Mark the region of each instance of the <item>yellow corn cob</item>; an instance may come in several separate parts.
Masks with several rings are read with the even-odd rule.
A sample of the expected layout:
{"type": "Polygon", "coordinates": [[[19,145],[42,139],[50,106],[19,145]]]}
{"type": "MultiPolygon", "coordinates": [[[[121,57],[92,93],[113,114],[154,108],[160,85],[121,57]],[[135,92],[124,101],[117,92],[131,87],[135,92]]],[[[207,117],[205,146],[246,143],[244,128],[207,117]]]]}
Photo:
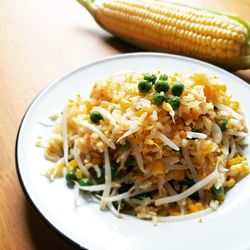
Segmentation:
{"type": "Polygon", "coordinates": [[[250,25],[240,17],[227,14],[221,14],[206,10],[190,7],[175,3],[170,3],[162,0],[78,0],[92,15],[100,26],[115,35],[142,48],[149,50],[167,52],[186,55],[209,61],[232,69],[243,68],[250,67],[250,53],[249,49],[250,25]]]}

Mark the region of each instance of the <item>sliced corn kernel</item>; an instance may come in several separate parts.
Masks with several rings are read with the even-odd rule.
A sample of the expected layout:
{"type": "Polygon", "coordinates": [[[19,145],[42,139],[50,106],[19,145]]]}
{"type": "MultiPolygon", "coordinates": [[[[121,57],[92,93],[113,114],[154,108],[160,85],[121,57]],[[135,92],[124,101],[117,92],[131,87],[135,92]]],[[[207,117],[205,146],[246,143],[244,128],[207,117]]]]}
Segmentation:
{"type": "Polygon", "coordinates": [[[213,88],[213,87],[209,85],[205,85],[204,89],[204,93],[207,99],[212,101],[214,104],[217,100],[216,90],[215,92],[213,88]]]}
{"type": "Polygon", "coordinates": [[[78,165],[75,159],[71,160],[68,164],[68,167],[71,169],[75,169],[78,165]]]}
{"type": "Polygon", "coordinates": [[[206,141],[202,141],[200,147],[201,152],[205,155],[206,155],[212,152],[213,150],[213,145],[210,143],[206,141]]]}
{"type": "Polygon", "coordinates": [[[171,105],[169,103],[163,102],[162,105],[162,107],[165,111],[170,112],[171,110],[171,105]]]}
{"type": "Polygon", "coordinates": [[[230,167],[228,172],[227,174],[232,177],[236,180],[238,180],[242,178],[248,174],[249,172],[249,167],[246,162],[243,162],[239,164],[236,164],[230,167]]]}
{"type": "Polygon", "coordinates": [[[59,163],[61,164],[56,165],[58,166],[52,167],[47,171],[45,175],[50,179],[52,180],[56,178],[61,177],[63,176],[64,164],[65,163],[59,163]]]}
{"type": "Polygon", "coordinates": [[[233,101],[233,109],[236,111],[238,111],[240,107],[240,105],[238,101],[233,101]]]}
{"type": "Polygon", "coordinates": [[[84,165],[88,168],[90,168],[94,165],[90,162],[89,162],[84,165]]]}
{"type": "Polygon", "coordinates": [[[237,155],[237,156],[229,160],[228,160],[227,164],[230,166],[241,163],[244,158],[239,155],[237,155]]]}
{"type": "Polygon", "coordinates": [[[226,85],[222,84],[218,84],[214,86],[216,87],[215,88],[218,90],[222,90],[221,91],[225,92],[227,89],[226,85]]]}
{"type": "Polygon", "coordinates": [[[160,148],[158,144],[156,143],[151,139],[147,139],[145,142],[145,144],[149,145],[153,145],[157,147],[159,149],[160,148]]]}
{"type": "Polygon", "coordinates": [[[174,120],[175,112],[172,107],[169,103],[163,102],[162,104],[162,108],[166,111],[170,113],[168,114],[170,114],[172,118],[174,123],[175,123],[175,118],[174,120]]]}
{"type": "Polygon", "coordinates": [[[241,166],[241,178],[248,174],[250,171],[249,167],[247,163],[245,164],[242,163],[241,166]]]}
{"type": "Polygon", "coordinates": [[[174,170],[170,172],[169,175],[170,176],[171,174],[171,178],[177,181],[183,181],[185,177],[185,171],[183,170],[174,170]]]}
{"type": "Polygon", "coordinates": [[[198,202],[194,203],[189,203],[187,206],[188,210],[192,213],[200,211],[204,209],[204,207],[202,203],[201,202],[198,202]]]}
{"type": "Polygon", "coordinates": [[[89,111],[93,108],[93,103],[91,101],[87,100],[85,102],[85,106],[88,112],[89,111]]]}
{"type": "Polygon", "coordinates": [[[64,164],[65,163],[61,163],[56,167],[54,175],[57,177],[62,177],[63,176],[64,164]]]}
{"type": "Polygon", "coordinates": [[[145,112],[146,112],[146,110],[142,108],[143,109],[138,110],[135,114],[138,118],[139,117],[145,112]]]}
{"type": "Polygon", "coordinates": [[[151,173],[155,176],[161,174],[165,173],[164,172],[164,166],[162,162],[160,161],[155,161],[157,162],[153,162],[150,166],[151,170],[151,173]]]}
{"type": "Polygon", "coordinates": [[[199,210],[195,204],[193,203],[191,203],[187,205],[188,210],[192,213],[196,212],[200,211],[199,210]]]}
{"type": "Polygon", "coordinates": [[[120,101],[120,105],[121,109],[125,110],[131,106],[131,102],[126,99],[122,98],[120,101]]]}
{"type": "Polygon", "coordinates": [[[77,179],[82,179],[83,177],[83,172],[79,169],[77,169],[75,175],[77,179]]]}

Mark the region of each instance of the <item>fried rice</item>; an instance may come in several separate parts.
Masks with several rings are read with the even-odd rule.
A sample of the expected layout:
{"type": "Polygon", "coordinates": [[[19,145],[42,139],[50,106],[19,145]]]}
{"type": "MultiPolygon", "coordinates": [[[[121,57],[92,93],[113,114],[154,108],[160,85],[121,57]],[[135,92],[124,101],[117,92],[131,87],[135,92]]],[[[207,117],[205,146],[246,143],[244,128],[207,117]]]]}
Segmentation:
{"type": "Polygon", "coordinates": [[[56,117],[51,137],[47,140],[45,148],[45,157],[55,165],[45,173],[52,180],[64,175],[69,184],[82,191],[90,193],[99,200],[101,209],[108,209],[119,217],[124,213],[130,214],[144,219],[165,218],[184,215],[214,209],[224,200],[225,193],[241,179],[249,173],[248,163],[244,155],[245,139],[248,133],[244,116],[240,108],[239,102],[233,99],[226,86],[218,77],[208,75],[203,72],[188,74],[179,72],[169,73],[166,81],[169,87],[165,93],[158,93],[165,96],[163,102],[159,104],[154,98],[156,92],[154,82],[150,83],[152,87],[146,92],[141,92],[137,84],[148,76],[154,75],[158,80],[162,72],[159,70],[155,72],[130,72],[113,74],[104,80],[95,81],[89,98],[84,98],[79,94],[65,105],[63,112],[56,117]],[[169,100],[173,97],[173,85],[180,82],[185,88],[179,97],[179,107],[175,108],[169,100]],[[99,121],[91,119],[92,113],[99,115],[99,121]]]}

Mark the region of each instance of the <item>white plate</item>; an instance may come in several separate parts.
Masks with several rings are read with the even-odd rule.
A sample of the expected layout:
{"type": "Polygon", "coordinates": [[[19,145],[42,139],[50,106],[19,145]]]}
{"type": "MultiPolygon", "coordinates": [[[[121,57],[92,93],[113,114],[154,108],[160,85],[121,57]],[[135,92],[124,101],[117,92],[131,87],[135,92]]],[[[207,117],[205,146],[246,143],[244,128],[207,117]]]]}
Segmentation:
{"type": "MultiPolygon", "coordinates": [[[[50,164],[43,159],[43,149],[35,147],[35,140],[38,134],[42,134],[44,129],[38,122],[45,119],[53,112],[62,110],[68,98],[74,98],[77,93],[87,96],[95,79],[102,79],[114,72],[127,71],[140,71],[149,69],[154,70],[161,69],[167,71],[184,71],[189,73],[204,69],[209,74],[219,76],[222,82],[226,84],[236,99],[240,100],[244,113],[248,119],[250,115],[249,100],[250,89],[249,85],[235,76],[219,68],[203,62],[180,56],[156,53],[136,53],[111,57],[83,66],[68,73],[52,83],[40,93],[31,105],[24,117],[18,133],[16,147],[16,155],[17,171],[23,188],[27,196],[45,220],[64,236],[81,246],[90,249],[158,249],[198,249],[224,249],[231,250],[250,249],[249,227],[250,223],[250,176],[246,177],[231,190],[227,194],[225,201],[218,211],[203,217],[203,223],[199,223],[197,219],[179,222],[161,223],[155,226],[150,222],[141,220],[128,216],[123,219],[118,219],[109,212],[100,212],[98,204],[87,203],[77,210],[74,205],[74,192],[65,185],[64,178],[49,184],[47,180],[41,175],[50,164]]],[[[249,149],[246,152],[249,157],[249,149]]]]}

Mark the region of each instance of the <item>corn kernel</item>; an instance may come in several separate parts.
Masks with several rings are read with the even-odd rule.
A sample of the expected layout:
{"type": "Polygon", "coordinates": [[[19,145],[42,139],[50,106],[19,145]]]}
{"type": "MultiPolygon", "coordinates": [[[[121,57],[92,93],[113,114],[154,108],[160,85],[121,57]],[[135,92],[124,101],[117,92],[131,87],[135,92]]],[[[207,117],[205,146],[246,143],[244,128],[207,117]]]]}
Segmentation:
{"type": "Polygon", "coordinates": [[[237,156],[229,160],[228,160],[227,164],[230,166],[241,163],[243,159],[240,155],[237,155],[237,156]]]}
{"type": "Polygon", "coordinates": [[[62,177],[63,174],[64,164],[65,163],[61,163],[56,167],[54,175],[57,177],[62,177]]]}
{"type": "Polygon", "coordinates": [[[149,145],[153,145],[157,147],[159,149],[160,148],[158,144],[156,143],[151,139],[147,139],[145,142],[145,144],[149,145]]]}
{"type": "Polygon", "coordinates": [[[212,152],[213,148],[214,147],[210,144],[208,143],[210,142],[203,141],[201,144],[200,149],[203,154],[206,155],[212,152]]]}
{"type": "Polygon", "coordinates": [[[216,87],[215,88],[218,90],[222,90],[221,91],[225,92],[227,89],[226,85],[222,84],[218,84],[214,86],[216,87]]]}
{"type": "Polygon", "coordinates": [[[172,108],[171,109],[171,105],[165,102],[163,102],[162,105],[162,107],[165,111],[170,112],[172,108]]]}
{"type": "Polygon", "coordinates": [[[139,109],[141,110],[139,110],[134,114],[138,117],[139,117],[146,111],[143,109],[139,109]]]}
{"type": "Polygon", "coordinates": [[[88,100],[85,101],[85,106],[88,113],[93,107],[93,102],[88,100]]]}
{"type": "Polygon", "coordinates": [[[238,111],[240,106],[238,101],[233,101],[232,105],[233,103],[233,110],[238,111]]]}
{"type": "Polygon", "coordinates": [[[155,176],[159,174],[163,174],[164,172],[164,166],[162,162],[160,161],[155,161],[157,162],[153,162],[150,166],[152,174],[155,176]]]}
{"type": "Polygon", "coordinates": [[[242,177],[246,175],[250,172],[249,166],[246,164],[241,164],[241,177],[242,177]]]}
{"type": "Polygon", "coordinates": [[[88,168],[90,168],[94,165],[90,162],[89,162],[84,165],[88,168]]]}
{"type": "Polygon", "coordinates": [[[191,203],[187,205],[188,210],[192,213],[200,211],[204,209],[204,205],[203,207],[202,203],[198,202],[194,203],[191,203]]]}
{"type": "Polygon", "coordinates": [[[79,169],[77,169],[75,175],[77,179],[82,179],[83,178],[83,174],[81,170],[79,169]]]}
{"type": "Polygon", "coordinates": [[[188,209],[191,213],[195,212],[199,211],[198,210],[195,205],[191,203],[192,204],[188,204],[188,209]]]}
{"type": "Polygon", "coordinates": [[[123,98],[120,100],[120,105],[121,109],[125,110],[131,106],[131,102],[123,98]]]}
{"type": "Polygon", "coordinates": [[[72,169],[76,168],[78,165],[75,159],[71,160],[68,164],[69,168],[72,169]]]}
{"type": "Polygon", "coordinates": [[[173,179],[179,181],[183,181],[185,177],[185,171],[183,170],[172,170],[174,171],[170,171],[169,176],[170,177],[171,175],[171,179],[173,179]]]}

